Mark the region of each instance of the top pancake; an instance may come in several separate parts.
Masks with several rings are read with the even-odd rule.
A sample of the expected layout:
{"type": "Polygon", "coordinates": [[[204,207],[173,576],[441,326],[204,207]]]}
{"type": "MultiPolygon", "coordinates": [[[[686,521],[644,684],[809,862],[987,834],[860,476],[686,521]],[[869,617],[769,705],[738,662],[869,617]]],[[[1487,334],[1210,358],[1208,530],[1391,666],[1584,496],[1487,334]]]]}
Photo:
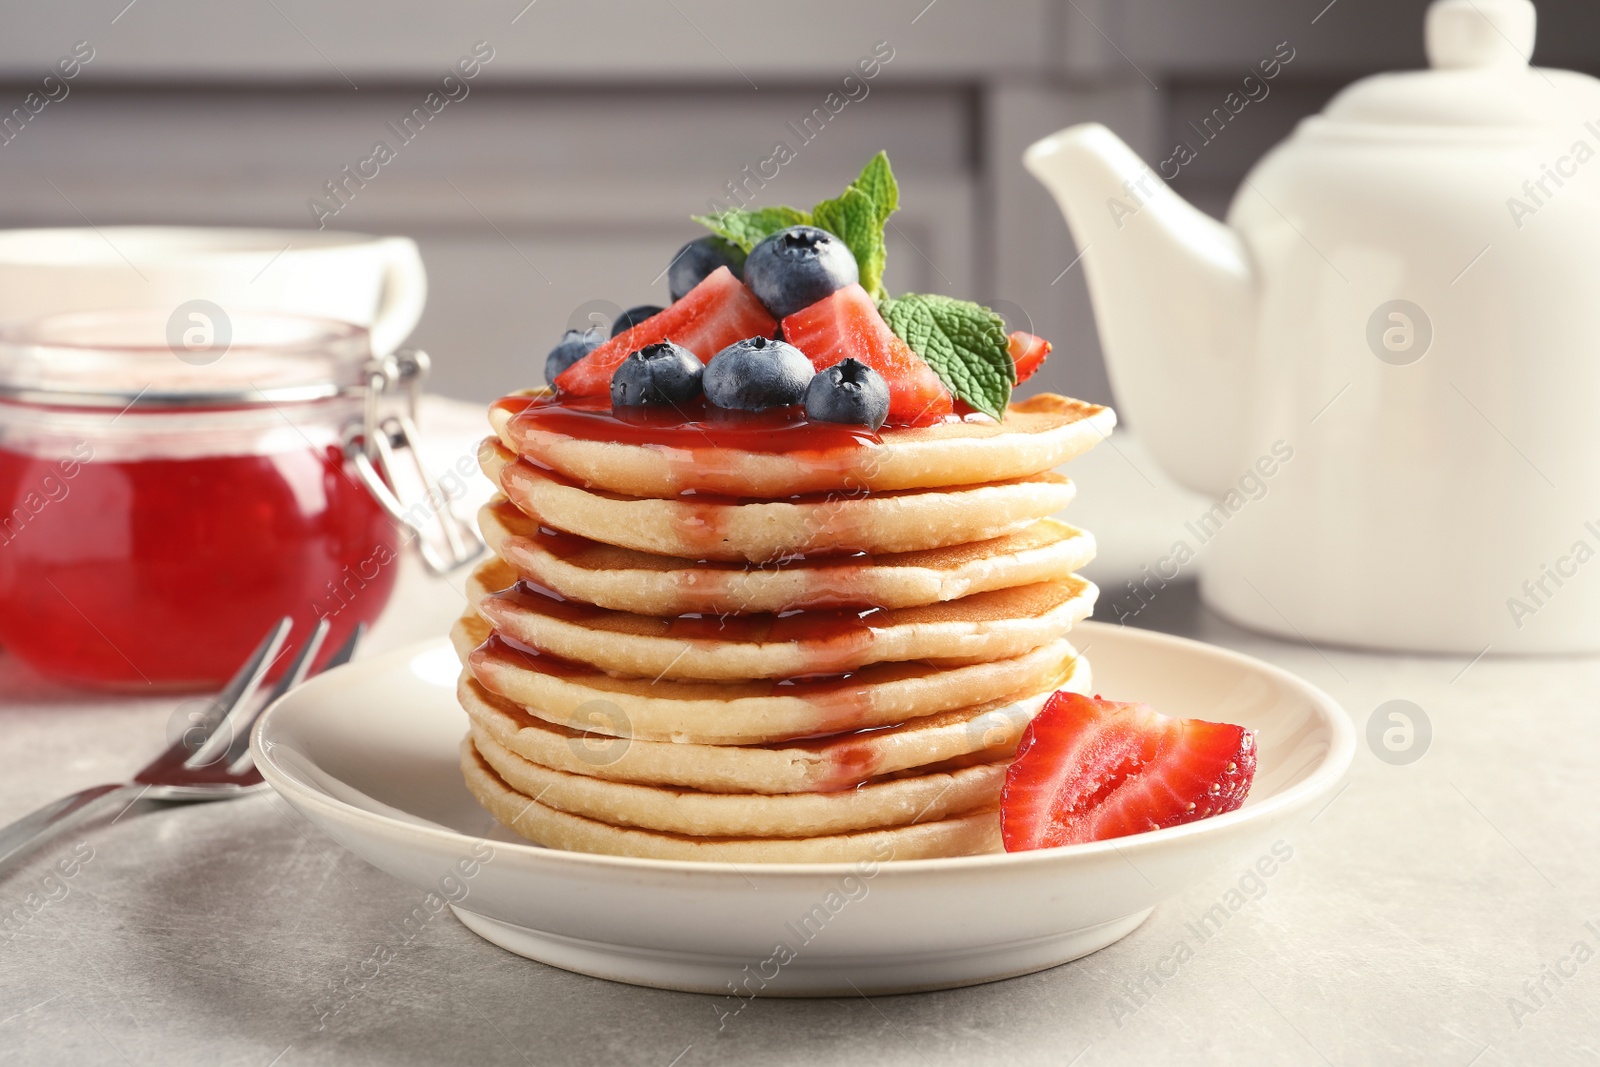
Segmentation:
{"type": "Polygon", "coordinates": [[[826,447],[765,451],[733,447],[713,441],[696,422],[658,431],[635,443],[606,439],[600,426],[593,437],[577,436],[543,427],[498,405],[490,409],[490,425],[505,447],[588,487],[641,497],[667,497],[692,492],[770,499],[805,493],[878,491],[937,488],[1025,478],[1052,469],[1086,451],[1110,434],[1116,420],[1111,409],[1048,393],[1012,404],[1003,423],[979,415],[925,427],[886,427],[878,433],[830,434],[826,447]]]}

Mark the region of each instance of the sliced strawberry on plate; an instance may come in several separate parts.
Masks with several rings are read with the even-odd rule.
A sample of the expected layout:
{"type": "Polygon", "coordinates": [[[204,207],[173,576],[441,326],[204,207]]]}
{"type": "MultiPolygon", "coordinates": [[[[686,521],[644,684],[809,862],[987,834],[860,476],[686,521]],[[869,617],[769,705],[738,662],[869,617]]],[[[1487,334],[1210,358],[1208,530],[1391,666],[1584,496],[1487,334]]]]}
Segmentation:
{"type": "Polygon", "coordinates": [[[1014,760],[1007,771],[1000,809],[1002,835],[1007,852],[1096,841],[1168,827],[1238,809],[1250,788],[1257,762],[1254,734],[1240,726],[1163,716],[1144,704],[1115,702],[1058,691],[1025,730],[1014,760]]]}
{"type": "Polygon", "coordinates": [[[720,267],[669,307],[598,346],[558,376],[553,384],[560,393],[576,396],[609,396],[612,374],[629,354],[651,344],[669,340],[689,350],[705,362],[733,342],[756,336],[772,337],[778,325],[759,301],[726,267],[720,267]]]}
{"type": "Polygon", "coordinates": [[[1051,343],[1037,336],[1021,331],[1010,333],[1008,340],[1008,347],[1016,368],[1016,383],[1020,384],[1032,376],[1039,368],[1052,349],[1051,343]]]}
{"type": "Polygon", "coordinates": [[[952,412],[952,397],[933,369],[887,326],[870,297],[859,284],[852,284],[783,319],[784,339],[808,356],[819,372],[851,356],[881,374],[890,390],[888,424],[911,425],[932,422],[952,412]]]}

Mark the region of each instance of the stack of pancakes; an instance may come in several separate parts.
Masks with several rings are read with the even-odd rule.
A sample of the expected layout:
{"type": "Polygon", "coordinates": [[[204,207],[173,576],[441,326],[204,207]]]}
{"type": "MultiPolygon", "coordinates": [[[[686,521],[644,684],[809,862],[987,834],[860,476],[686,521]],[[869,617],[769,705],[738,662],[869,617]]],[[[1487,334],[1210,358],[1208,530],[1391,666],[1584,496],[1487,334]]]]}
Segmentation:
{"type": "Polygon", "coordinates": [[[1025,725],[1055,689],[1089,690],[1089,668],[1065,636],[1092,608],[1097,590],[1075,574],[1095,553],[1090,535],[1049,518],[1070,500],[1074,486],[1053,469],[1106,437],[1115,421],[1109,409],[1048,395],[1014,405],[1004,422],[963,420],[921,428],[890,428],[824,452],[749,451],[696,441],[689,425],[681,448],[568,435],[496,404],[480,460],[501,493],[478,517],[494,556],[474,572],[468,591],[473,607],[452,632],[464,665],[458,696],[472,723],[461,760],[469,789],[502,823],[535,842],[564,849],[659,858],[739,862],[825,861],[974,854],[999,848],[997,807],[1004,773],[1025,725]]]}

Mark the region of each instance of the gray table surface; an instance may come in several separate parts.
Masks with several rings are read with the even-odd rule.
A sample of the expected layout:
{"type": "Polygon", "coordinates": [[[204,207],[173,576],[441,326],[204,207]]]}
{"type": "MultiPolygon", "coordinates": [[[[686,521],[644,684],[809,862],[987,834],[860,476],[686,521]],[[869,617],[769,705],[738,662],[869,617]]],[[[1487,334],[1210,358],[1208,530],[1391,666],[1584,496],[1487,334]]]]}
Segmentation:
{"type": "MultiPolygon", "coordinates": [[[[1172,584],[1135,621],[1244,651],[1299,673],[1340,699],[1362,733],[1374,708],[1396,698],[1423,708],[1434,733],[1420,760],[1397,766],[1363,742],[1347,785],[1329,805],[1282,836],[1292,855],[1269,880],[1249,877],[1250,856],[1161,906],[1139,930],[1104,951],[1052,971],[971,989],[895,997],[755,1002],[720,1032],[714,998],[622,986],[533,963],[482,942],[446,914],[432,921],[373,979],[361,965],[378,946],[398,943],[398,925],[422,895],[334,845],[275,795],[187,808],[140,810],[56,843],[0,881],[0,913],[14,916],[0,940],[0,1064],[63,1064],[579,1064],[678,1067],[727,1063],[1020,1064],[1205,1063],[1276,1064],[1586,1064],[1600,1061],[1600,786],[1600,659],[1467,659],[1381,655],[1279,642],[1236,629],[1202,608],[1192,584],[1172,584]],[[1226,922],[1201,933],[1197,920],[1221,900],[1238,905],[1226,922]],[[338,987],[354,991],[338,1014],[323,1016],[338,987]],[[75,873],[50,876],[63,859],[75,873]]],[[[108,701],[50,685],[0,654],[0,820],[8,820],[67,791],[127,776],[151,755],[177,702],[173,698],[108,701]]],[[[1100,534],[1105,550],[1096,575],[1112,598],[1119,573],[1157,556],[1196,501],[1166,485],[1130,437],[1073,465],[1082,492],[1069,515],[1100,534]]],[[[461,605],[456,592],[409,569],[369,652],[439,631],[461,605]]],[[[439,407],[440,455],[448,457],[474,432],[475,416],[439,407]]]]}

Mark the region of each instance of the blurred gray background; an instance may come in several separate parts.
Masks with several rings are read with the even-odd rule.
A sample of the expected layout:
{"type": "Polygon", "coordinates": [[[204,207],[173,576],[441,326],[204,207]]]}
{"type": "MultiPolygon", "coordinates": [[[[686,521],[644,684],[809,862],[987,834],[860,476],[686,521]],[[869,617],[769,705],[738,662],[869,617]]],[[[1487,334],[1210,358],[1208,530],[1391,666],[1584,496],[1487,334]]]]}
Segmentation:
{"type": "MultiPolygon", "coordinates": [[[[437,392],[477,400],[539,381],[544,353],[585,302],[665,303],[663,269],[680,243],[701,231],[687,219],[786,141],[797,155],[760,194],[762,202],[806,205],[836,192],[876,149],[887,149],[902,183],[903,208],[890,235],[890,289],[946,292],[987,301],[1058,346],[1040,384],[1097,401],[1110,399],[1075,251],[1059,214],[1018,162],[1030,141],[1075,121],[1105,120],[1153,164],[1284,41],[1295,53],[1265,99],[1248,107],[1172,184],[1218,216],[1249,165],[1350,79],[1382,69],[1422,66],[1422,0],[828,0],[771,4],[732,0],[407,0],[383,5],[314,0],[75,0],[47,5],[7,3],[0,45],[0,112],[8,112],[76,41],[90,41],[96,55],[65,97],[0,148],[0,226],[171,223],[312,227],[310,200],[389,132],[479,40],[494,51],[466,98],[448,106],[329,222],[330,227],[417,238],[430,274],[431,305],[414,339],[434,354],[437,392]],[[894,53],[878,77],[802,145],[797,127],[881,41],[894,53]]],[[[1593,71],[1600,67],[1600,6],[1541,2],[1538,63],[1593,71]]]]}

